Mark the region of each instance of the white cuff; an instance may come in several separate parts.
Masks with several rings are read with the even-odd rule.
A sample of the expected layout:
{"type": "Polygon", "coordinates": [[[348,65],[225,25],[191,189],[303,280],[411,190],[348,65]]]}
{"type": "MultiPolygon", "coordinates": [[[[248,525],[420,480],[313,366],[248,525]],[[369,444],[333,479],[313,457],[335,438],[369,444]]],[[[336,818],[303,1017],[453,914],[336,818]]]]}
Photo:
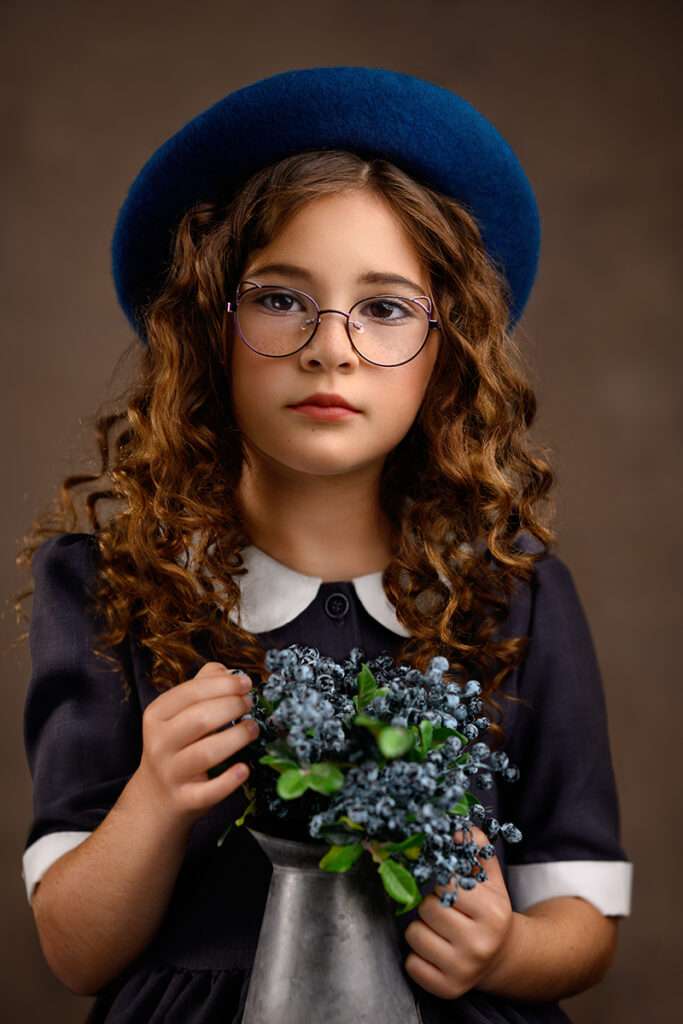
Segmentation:
{"type": "Polygon", "coordinates": [[[22,877],[25,883],[27,898],[30,905],[31,903],[35,886],[52,864],[67,852],[76,847],[91,835],[91,831],[62,831],[45,835],[34,842],[24,851],[22,862],[22,877]]]}
{"type": "Polygon", "coordinates": [[[630,915],[633,873],[633,863],[628,861],[569,860],[515,865],[508,865],[508,886],[513,910],[523,912],[535,903],[558,896],[580,896],[591,902],[605,915],[626,916],[630,915]]]}

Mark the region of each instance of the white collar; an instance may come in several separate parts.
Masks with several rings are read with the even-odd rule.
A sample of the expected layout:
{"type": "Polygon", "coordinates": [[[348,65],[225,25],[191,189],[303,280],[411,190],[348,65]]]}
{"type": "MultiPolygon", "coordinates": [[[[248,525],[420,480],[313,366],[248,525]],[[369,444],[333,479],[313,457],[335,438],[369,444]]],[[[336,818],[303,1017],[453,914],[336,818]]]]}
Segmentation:
{"type": "MultiPolygon", "coordinates": [[[[286,566],[254,545],[249,545],[240,551],[247,573],[234,577],[240,589],[240,599],[238,607],[230,612],[230,619],[248,631],[257,634],[275,629],[293,620],[313,602],[323,581],[320,577],[305,575],[286,566]]],[[[381,582],[382,570],[351,579],[357,596],[369,614],[392,632],[407,637],[412,635],[397,619],[393,605],[389,602],[381,582]]],[[[223,583],[215,581],[216,588],[224,593],[223,583]]],[[[185,566],[192,559],[190,555],[185,561],[185,566]]]]}
{"type": "MultiPolygon", "coordinates": [[[[251,632],[256,633],[272,630],[294,619],[313,602],[323,581],[320,577],[306,575],[287,567],[253,544],[240,551],[248,574],[236,577],[240,587],[241,626],[251,632]]],[[[400,624],[382,586],[382,570],[350,579],[359,599],[369,614],[388,629],[402,636],[410,636],[410,632],[400,624]]],[[[238,621],[234,611],[230,613],[233,621],[238,621]]]]}
{"type": "MultiPolygon", "coordinates": [[[[239,606],[230,612],[230,619],[251,633],[267,632],[284,625],[295,618],[313,602],[323,581],[320,577],[305,575],[288,567],[276,560],[254,545],[250,545],[240,550],[247,573],[235,577],[240,590],[239,606]]],[[[382,585],[382,570],[351,579],[356,593],[368,614],[388,629],[400,636],[409,637],[410,633],[397,619],[394,607],[388,599],[382,585]]],[[[538,550],[543,546],[533,538],[519,542],[525,549],[538,550]]],[[[195,530],[190,552],[186,552],[185,565],[193,560],[195,530]]],[[[439,572],[439,577],[450,591],[450,582],[439,572]]],[[[215,581],[216,589],[224,593],[221,581],[215,581]]],[[[460,548],[472,550],[470,544],[461,544],[460,548]]]]}

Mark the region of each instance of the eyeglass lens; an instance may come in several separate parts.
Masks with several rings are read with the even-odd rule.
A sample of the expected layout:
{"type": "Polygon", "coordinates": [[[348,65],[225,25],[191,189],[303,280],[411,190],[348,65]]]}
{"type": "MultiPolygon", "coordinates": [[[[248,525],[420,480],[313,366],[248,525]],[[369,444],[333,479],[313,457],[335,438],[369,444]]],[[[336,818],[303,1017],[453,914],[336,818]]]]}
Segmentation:
{"type": "MultiPolygon", "coordinates": [[[[301,348],[313,334],[317,318],[317,309],[307,296],[296,290],[273,286],[253,287],[239,297],[237,309],[237,323],[242,336],[249,346],[261,354],[273,356],[285,356],[301,348]]],[[[429,328],[427,311],[418,302],[398,296],[379,295],[363,300],[350,311],[349,328],[354,344],[364,358],[386,366],[404,362],[416,355],[425,341],[429,328]]]]}

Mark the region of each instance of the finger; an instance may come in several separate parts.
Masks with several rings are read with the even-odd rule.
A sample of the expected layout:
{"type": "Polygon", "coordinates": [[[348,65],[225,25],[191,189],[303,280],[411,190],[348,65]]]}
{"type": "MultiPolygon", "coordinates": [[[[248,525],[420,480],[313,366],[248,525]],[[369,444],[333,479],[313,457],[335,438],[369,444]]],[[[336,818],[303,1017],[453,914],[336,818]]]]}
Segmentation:
{"type": "MultiPolygon", "coordinates": [[[[467,875],[471,877],[477,877],[483,867],[488,877],[495,877],[502,878],[502,871],[499,860],[495,853],[489,858],[483,857],[478,851],[476,855],[478,866],[474,865],[467,875]]],[[[476,844],[479,850],[485,846],[494,846],[487,835],[477,825],[470,825],[467,834],[464,838],[463,830],[456,830],[453,835],[454,841],[458,843],[467,842],[476,844]]]]}
{"type": "Polygon", "coordinates": [[[424,989],[443,999],[452,999],[462,994],[465,989],[456,988],[453,982],[439,969],[412,951],[407,957],[404,964],[407,973],[424,989]]]}
{"type": "Polygon", "coordinates": [[[148,708],[157,717],[164,720],[170,719],[196,702],[215,697],[243,694],[247,691],[244,674],[231,674],[216,664],[216,669],[173,687],[154,699],[148,708]]]}
{"type": "Polygon", "coordinates": [[[203,774],[224,760],[229,760],[240,751],[244,750],[243,758],[248,762],[251,755],[248,749],[258,736],[258,731],[252,731],[252,724],[248,719],[224,733],[211,735],[200,741],[185,747],[176,754],[175,765],[177,773],[182,779],[192,779],[203,774]]]}
{"type": "Polygon", "coordinates": [[[458,829],[453,834],[454,840],[459,843],[467,842],[471,843],[475,841],[479,847],[490,842],[488,837],[477,825],[471,824],[465,829],[458,829]]]}
{"type": "Polygon", "coordinates": [[[428,925],[422,921],[414,920],[406,928],[404,934],[405,940],[414,952],[445,974],[453,972],[454,950],[450,941],[435,931],[428,925]]]}
{"type": "Polygon", "coordinates": [[[460,895],[452,907],[444,906],[436,894],[432,892],[427,895],[418,906],[419,917],[431,928],[449,942],[457,942],[467,938],[470,929],[475,923],[475,917],[482,916],[470,905],[463,908],[459,903],[460,895]]]}
{"type": "MultiPolygon", "coordinates": [[[[456,891],[456,898],[451,908],[445,907],[437,900],[439,907],[447,911],[454,910],[472,919],[483,917],[490,901],[498,898],[498,891],[501,887],[505,888],[504,878],[498,857],[494,854],[492,858],[477,857],[477,864],[461,876],[475,878],[476,884],[472,889],[466,889],[456,884],[453,877],[447,884],[435,885],[433,892],[437,898],[447,892],[456,891]]],[[[479,848],[490,843],[488,836],[476,826],[470,826],[466,841],[475,842],[479,848]]],[[[454,841],[463,842],[463,830],[457,830],[454,834],[454,841]]]]}
{"type": "Polygon", "coordinates": [[[240,696],[226,696],[196,703],[165,723],[165,744],[178,751],[209,735],[220,733],[245,720],[245,715],[253,716],[253,705],[246,703],[247,694],[240,696]]]}

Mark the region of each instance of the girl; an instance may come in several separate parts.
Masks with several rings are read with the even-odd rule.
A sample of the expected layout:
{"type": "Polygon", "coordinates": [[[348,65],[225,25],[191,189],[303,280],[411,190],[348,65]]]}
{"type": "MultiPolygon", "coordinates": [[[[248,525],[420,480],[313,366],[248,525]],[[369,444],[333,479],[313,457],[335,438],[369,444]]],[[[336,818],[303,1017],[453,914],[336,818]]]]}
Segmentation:
{"type": "MultiPolygon", "coordinates": [[[[271,874],[270,863],[245,828],[234,828],[221,848],[216,840],[244,810],[251,741],[246,687],[265,681],[264,651],[297,642],[342,661],[356,645],[370,658],[384,651],[423,670],[436,653],[483,683],[492,744],[504,745],[522,778],[482,798],[524,833],[514,848],[497,840],[488,880],[445,909],[432,891],[403,922],[403,962],[424,1021],[549,1022],[569,1020],[556,1002],[600,981],[614,957],[617,920],[630,912],[631,865],[622,847],[602,684],[588,625],[569,568],[549,549],[556,539],[538,511],[555,481],[549,463],[528,439],[537,404],[511,334],[532,286],[538,255],[538,219],[533,193],[512,151],[493,126],[460,97],[431,83],[380,68],[307,68],[273,76],[229,95],[186,125],[145,163],[120,210],[112,249],[118,298],[135,331],[141,362],[124,409],[97,419],[106,486],[88,496],[89,531],[80,531],[69,491],[83,476],[64,481],[60,511],[26,541],[35,584],[30,636],[32,667],[25,707],[25,743],[33,782],[34,814],[23,857],[23,876],[45,956],[53,972],[74,992],[96,996],[88,1021],[205,1023],[241,1018],[271,874]],[[105,523],[96,512],[102,498],[120,503],[105,523]],[[207,769],[227,759],[228,770],[210,779],[207,769]]],[[[286,824],[285,835],[307,837],[302,817],[286,824]]]]}

